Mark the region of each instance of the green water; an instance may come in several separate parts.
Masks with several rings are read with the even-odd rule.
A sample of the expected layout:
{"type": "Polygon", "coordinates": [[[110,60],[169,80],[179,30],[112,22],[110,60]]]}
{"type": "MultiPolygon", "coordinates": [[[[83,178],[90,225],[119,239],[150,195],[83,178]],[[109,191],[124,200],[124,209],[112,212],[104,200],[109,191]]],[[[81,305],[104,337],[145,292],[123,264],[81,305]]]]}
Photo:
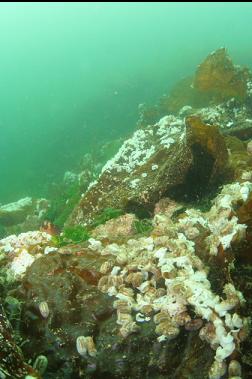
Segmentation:
{"type": "Polygon", "coordinates": [[[252,4],[245,3],[94,3],[1,3],[0,8],[0,175],[0,203],[14,201],[23,196],[46,196],[48,186],[61,178],[65,171],[75,167],[83,155],[105,141],[129,134],[135,127],[137,119],[137,108],[139,103],[152,103],[183,77],[194,72],[195,66],[201,62],[208,53],[224,45],[236,63],[252,66],[252,52],[250,44],[252,37],[252,4]]]}

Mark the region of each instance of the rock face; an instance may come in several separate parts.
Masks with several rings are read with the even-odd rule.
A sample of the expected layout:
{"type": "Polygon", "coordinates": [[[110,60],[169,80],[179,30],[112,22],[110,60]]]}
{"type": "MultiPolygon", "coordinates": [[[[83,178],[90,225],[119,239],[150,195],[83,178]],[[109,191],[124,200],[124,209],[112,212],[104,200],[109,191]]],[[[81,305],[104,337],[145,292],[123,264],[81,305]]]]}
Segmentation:
{"type": "MultiPolygon", "coordinates": [[[[32,244],[31,252],[39,255],[20,277],[16,288],[12,285],[5,299],[5,305],[16,334],[22,342],[22,350],[25,358],[35,362],[38,356],[45,356],[49,362],[45,378],[64,379],[80,378],[91,379],[109,378],[114,379],[152,378],[163,379],[170,377],[176,379],[186,378],[209,379],[209,373],[215,370],[217,361],[225,369],[225,361],[232,353],[237,354],[241,343],[247,334],[247,313],[243,296],[234,286],[230,277],[230,269],[234,262],[234,252],[246,236],[246,226],[240,223],[248,220],[242,216],[246,208],[250,207],[252,182],[237,183],[227,184],[214,200],[211,209],[206,213],[193,209],[188,209],[173,220],[172,216],[178,205],[166,199],[157,205],[153,222],[154,229],[147,236],[124,234],[124,241],[116,244],[113,236],[101,234],[101,240],[90,239],[83,244],[71,245],[49,252],[37,237],[37,245],[32,244]],[[79,342],[88,339],[90,349],[85,349],[79,342]]],[[[19,254],[20,240],[12,239],[13,254],[19,254]]],[[[107,221],[100,232],[111,231],[111,221],[107,221]]],[[[31,239],[30,233],[22,237],[23,244],[31,239]]],[[[135,217],[126,215],[130,222],[135,217]]],[[[131,224],[126,222],[126,233],[131,224]]],[[[5,240],[1,243],[4,247],[9,242],[5,240]]]]}
{"type": "Polygon", "coordinates": [[[31,210],[33,206],[32,200],[30,197],[26,197],[14,203],[10,203],[2,206],[0,208],[0,223],[4,225],[8,226],[22,222],[31,210]]]}
{"type": "MultiPolygon", "coordinates": [[[[21,278],[26,271],[27,267],[31,266],[34,261],[43,253],[47,254],[48,249],[57,250],[56,248],[51,246],[51,240],[52,236],[44,232],[38,231],[34,231],[32,232],[22,233],[17,236],[15,235],[11,235],[5,238],[0,240],[0,251],[6,254],[4,257],[4,269],[7,270],[8,274],[6,274],[9,282],[14,281],[21,278]]],[[[0,259],[0,267],[2,267],[2,263],[0,259]]]]}
{"type": "Polygon", "coordinates": [[[132,137],[124,143],[114,158],[105,165],[97,183],[94,183],[84,196],[70,218],[69,223],[73,224],[77,223],[88,224],[104,207],[120,208],[127,212],[132,212],[140,216],[149,216],[153,212],[155,203],[162,197],[169,195],[180,197],[187,196],[193,198],[199,196],[216,183],[217,179],[224,174],[228,157],[224,139],[219,132],[217,127],[210,127],[205,124],[197,117],[187,117],[185,124],[183,119],[172,116],[162,118],[158,123],[143,130],[136,131],[132,137]]]}
{"type": "Polygon", "coordinates": [[[115,219],[108,220],[104,225],[100,225],[97,227],[92,231],[92,235],[94,238],[103,239],[109,239],[110,241],[117,240],[121,238],[125,238],[134,235],[136,232],[134,227],[134,223],[135,223],[137,219],[135,215],[133,214],[127,214],[120,216],[115,219]]]}
{"type": "MultiPolygon", "coordinates": [[[[68,222],[89,233],[85,242],[58,247],[60,239],[44,231],[35,231],[13,235],[0,240],[0,279],[1,301],[5,310],[0,309],[0,378],[39,378],[39,374],[24,362],[33,365],[44,379],[166,379],[209,379],[225,377],[240,378],[247,379],[251,377],[251,358],[252,340],[249,335],[252,306],[251,296],[252,230],[252,174],[251,141],[244,142],[236,136],[246,139],[251,128],[252,82],[246,79],[247,72],[232,65],[224,50],[219,50],[208,57],[199,68],[194,79],[195,87],[184,93],[185,97],[181,98],[178,91],[174,104],[182,103],[177,116],[169,115],[143,129],[139,129],[121,147],[115,156],[105,164],[99,177],[83,195],[68,222]],[[199,209],[197,200],[206,194],[213,189],[215,196],[203,198],[208,203],[199,209]],[[204,103],[205,108],[192,108],[193,104],[184,103],[187,96],[194,96],[195,104],[204,103]],[[78,224],[89,225],[85,230],[78,224]],[[149,220],[138,220],[147,216],[149,220]],[[226,100],[220,104],[214,102],[226,100]]],[[[160,110],[156,108],[147,115],[152,122],[160,110]]],[[[168,106],[164,99],[162,112],[168,106]]]]}
{"type": "Polygon", "coordinates": [[[246,148],[246,143],[242,142],[241,140],[237,138],[232,136],[225,137],[227,147],[229,152],[229,165],[232,170],[234,179],[244,181],[248,180],[250,181],[252,177],[252,160],[251,156],[247,153],[246,148]]]}
{"type": "MultiPolygon", "coordinates": [[[[97,284],[100,277],[99,268],[105,259],[90,250],[78,246],[60,250],[56,253],[51,253],[40,258],[28,269],[20,287],[12,295],[19,301],[24,303],[22,314],[22,323],[18,333],[26,336],[30,339],[29,344],[24,344],[23,353],[34,361],[39,353],[47,356],[50,370],[56,366],[61,367],[58,371],[57,378],[79,377],[79,368],[87,364],[81,364],[81,358],[76,348],[76,341],[79,336],[97,336],[104,322],[110,317],[113,312],[110,298],[98,291],[97,284]]],[[[88,364],[95,364],[95,358],[89,357],[88,364]]]]}
{"type": "MultiPolygon", "coordinates": [[[[248,101],[251,105],[252,81],[252,77],[250,72],[246,68],[242,68],[234,64],[228,55],[226,49],[221,48],[211,53],[198,67],[195,74],[178,82],[168,95],[163,95],[155,106],[150,106],[142,105],[139,110],[139,119],[138,126],[145,127],[167,114],[174,114],[178,115],[184,108],[189,106],[190,110],[186,109],[189,114],[194,113],[196,109],[209,106],[218,105],[222,102],[231,100],[242,101],[243,107],[248,101]]],[[[239,110],[239,105],[235,108],[239,110]]]]}
{"type": "Polygon", "coordinates": [[[243,101],[247,95],[247,88],[248,70],[235,66],[232,62],[231,58],[228,56],[225,48],[220,49],[215,51],[207,57],[197,70],[194,81],[194,86],[199,92],[206,93],[217,102],[223,101],[234,97],[243,101]]]}
{"type": "Polygon", "coordinates": [[[0,344],[1,348],[0,369],[0,377],[3,378],[22,379],[27,376],[31,374],[30,378],[41,379],[40,374],[36,373],[34,369],[25,362],[21,350],[17,345],[13,336],[13,330],[7,318],[4,310],[1,304],[0,306],[0,344]]]}
{"type": "MultiPolygon", "coordinates": [[[[228,157],[224,136],[230,135],[245,140],[252,137],[252,86],[251,73],[234,65],[224,49],[220,49],[209,55],[199,67],[195,75],[191,80],[192,88],[186,80],[182,86],[189,86],[189,91],[182,89],[162,100],[159,105],[154,107],[153,112],[143,107],[143,118],[140,123],[144,125],[144,113],[149,121],[168,111],[176,112],[177,116],[171,115],[162,117],[157,123],[138,130],[121,147],[116,155],[103,167],[101,175],[88,189],[68,220],[67,224],[90,224],[94,217],[106,207],[113,207],[120,208],[124,211],[134,213],[139,217],[148,217],[153,214],[154,204],[164,197],[172,197],[176,200],[195,200],[211,189],[217,181],[224,182],[226,175],[232,180],[232,173],[225,170],[228,157]]],[[[235,164],[234,158],[230,167],[235,168],[242,162],[249,162],[246,157],[235,164]]]]}
{"type": "Polygon", "coordinates": [[[41,220],[49,206],[49,202],[45,199],[33,199],[30,197],[26,197],[15,202],[3,205],[0,208],[0,226],[4,227],[5,233],[3,234],[7,235],[32,230],[37,230],[41,224],[41,220]]]}

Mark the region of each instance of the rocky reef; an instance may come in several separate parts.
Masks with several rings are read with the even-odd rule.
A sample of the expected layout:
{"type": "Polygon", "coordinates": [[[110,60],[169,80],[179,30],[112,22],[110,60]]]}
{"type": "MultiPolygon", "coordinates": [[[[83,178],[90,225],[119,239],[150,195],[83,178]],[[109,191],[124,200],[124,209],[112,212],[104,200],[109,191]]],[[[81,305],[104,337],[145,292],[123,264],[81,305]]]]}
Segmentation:
{"type": "Polygon", "coordinates": [[[0,206],[0,237],[1,235],[1,230],[4,235],[8,234],[17,233],[24,231],[34,230],[38,229],[40,225],[44,215],[47,211],[50,205],[49,201],[45,199],[34,199],[30,197],[26,197],[19,200],[15,202],[6,204],[0,206]]]}
{"type": "Polygon", "coordinates": [[[224,183],[227,178],[232,178],[231,166],[228,161],[232,158],[228,154],[228,136],[236,136],[244,140],[249,139],[252,128],[251,107],[251,94],[250,87],[252,82],[251,75],[248,70],[234,66],[225,49],[220,49],[210,55],[197,69],[192,85],[200,99],[206,95],[204,107],[196,108],[192,102],[192,98],[188,98],[188,103],[183,105],[181,109],[174,113],[163,117],[157,122],[139,129],[127,140],[123,144],[115,156],[106,163],[96,181],[92,182],[68,220],[68,224],[80,223],[84,225],[91,223],[95,216],[105,207],[118,207],[127,212],[134,212],[140,217],[152,217],[155,204],[160,198],[168,196],[180,200],[194,200],[213,190],[218,183],[224,183]]]}
{"type": "MultiPolygon", "coordinates": [[[[237,65],[234,65],[225,48],[221,48],[211,53],[197,68],[194,75],[183,79],[177,83],[170,93],[163,95],[155,105],[150,106],[143,104],[139,108],[139,119],[138,124],[140,128],[156,122],[165,115],[170,114],[174,114],[187,115],[193,113],[197,109],[210,107],[211,111],[216,110],[215,115],[223,111],[218,112],[219,106],[223,107],[227,102],[227,107],[230,100],[232,105],[230,110],[239,113],[244,111],[251,115],[251,92],[252,86],[251,73],[247,68],[243,68],[237,65]]],[[[228,117],[228,112],[224,112],[224,118],[228,117]]],[[[239,115],[232,117],[233,120],[239,115]]],[[[222,123],[220,127],[226,125],[222,123]]],[[[246,116],[243,120],[245,122],[246,116]]],[[[230,119],[227,123],[231,122],[230,119]]]]}
{"type": "Polygon", "coordinates": [[[234,65],[231,59],[227,54],[226,49],[222,48],[210,54],[198,68],[196,72],[193,85],[196,90],[217,102],[220,102],[231,98],[240,99],[242,102],[247,97],[248,81],[250,75],[248,70],[234,65]]]}
{"type": "MultiPolygon", "coordinates": [[[[144,116],[140,126],[94,176],[90,173],[72,212],[64,213],[65,225],[60,234],[52,228],[24,231],[18,234],[11,234],[0,240],[0,284],[1,288],[0,341],[0,378],[89,379],[131,379],[135,378],[172,379],[248,379],[252,377],[251,298],[252,274],[252,133],[251,72],[234,65],[223,48],[208,56],[196,71],[193,79],[184,82],[184,88],[190,88],[180,96],[178,89],[148,113],[152,123],[144,125],[144,116]]],[[[67,173],[65,181],[69,186],[80,181],[80,174],[67,173]]],[[[19,224],[27,218],[27,209],[25,205],[17,214],[19,224]]],[[[5,210],[10,207],[0,207],[1,220],[12,220],[5,210]]],[[[62,215],[56,212],[58,220],[62,215]]]]}
{"type": "Polygon", "coordinates": [[[217,127],[209,126],[196,116],[188,117],[185,121],[181,118],[170,115],[161,119],[158,123],[143,130],[137,130],[129,140],[125,141],[117,154],[103,168],[97,183],[93,182],[69,219],[69,223],[74,224],[78,223],[85,224],[91,223],[96,215],[105,207],[118,207],[127,212],[135,213],[140,216],[152,216],[155,204],[161,197],[170,196],[177,198],[189,198],[194,199],[201,196],[213,186],[218,183],[219,178],[225,175],[225,167],[228,161],[228,155],[224,138],[220,133],[217,127]]]}

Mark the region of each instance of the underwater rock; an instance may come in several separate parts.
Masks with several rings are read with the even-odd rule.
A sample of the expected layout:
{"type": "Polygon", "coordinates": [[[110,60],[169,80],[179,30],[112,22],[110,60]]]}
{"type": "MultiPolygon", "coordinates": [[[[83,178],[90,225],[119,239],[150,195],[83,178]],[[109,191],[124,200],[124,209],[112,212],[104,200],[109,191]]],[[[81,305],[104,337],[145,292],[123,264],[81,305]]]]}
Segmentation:
{"type": "MultiPolygon", "coordinates": [[[[10,290],[8,294],[22,305],[19,324],[12,318],[17,333],[22,339],[22,349],[26,358],[36,362],[37,357],[46,357],[47,367],[46,376],[59,379],[108,377],[112,379],[149,377],[158,379],[167,377],[207,379],[214,370],[226,365],[226,358],[236,359],[232,354],[238,354],[240,345],[246,336],[245,300],[241,292],[235,287],[230,278],[229,265],[234,262],[233,250],[246,238],[246,225],[240,224],[236,214],[237,210],[250,199],[252,187],[250,182],[235,182],[224,186],[212,203],[211,209],[206,213],[192,208],[188,209],[173,220],[172,216],[178,204],[167,199],[159,202],[152,221],[154,228],[148,236],[134,235],[125,236],[123,242],[114,243],[114,238],[91,238],[84,243],[68,245],[48,254],[41,254],[27,269],[16,288],[10,290]]],[[[200,141],[211,154],[214,144],[205,139],[204,126],[200,141]]],[[[189,120],[192,129],[187,137],[194,139],[194,128],[202,128],[197,119],[189,120]]],[[[217,159],[215,170],[223,170],[217,159]]],[[[117,222],[118,218],[106,222],[110,225],[117,222]]],[[[134,215],[124,215],[132,221],[134,215]]],[[[126,232],[131,224],[126,223],[126,232]]]]}
{"type": "MultiPolygon", "coordinates": [[[[155,329],[158,343],[162,344],[164,349],[174,347],[184,358],[166,360],[162,353],[158,361],[152,360],[152,368],[157,373],[171,375],[175,378],[188,378],[190,373],[195,378],[207,378],[220,368],[226,367],[225,359],[238,350],[242,339],[241,335],[245,333],[247,319],[236,312],[245,305],[245,300],[241,292],[236,289],[230,280],[229,264],[233,262],[232,248],[246,238],[245,231],[247,226],[239,224],[235,211],[240,205],[248,200],[252,187],[251,183],[246,182],[242,184],[234,183],[226,185],[215,199],[209,212],[204,213],[194,209],[189,209],[176,221],[170,220],[171,213],[156,213],[153,221],[154,229],[149,237],[135,237],[120,245],[113,243],[98,247],[97,251],[108,259],[101,267],[102,276],[97,286],[103,293],[107,293],[115,299],[113,305],[117,313],[117,322],[119,334],[125,339],[125,347],[129,344],[132,337],[141,342],[143,328],[155,329]],[[193,233],[187,233],[193,229],[207,231],[197,235],[202,244],[195,242],[193,233]],[[155,229],[164,223],[168,229],[162,228],[165,232],[161,236],[155,229]],[[211,287],[218,288],[217,293],[211,287]],[[214,269],[215,273],[210,272],[214,269]]],[[[132,374],[126,366],[123,377],[130,378],[132,374]]],[[[142,346],[141,350],[145,358],[147,353],[142,346]]],[[[128,366],[134,367],[127,354],[129,362],[128,366]]],[[[112,379],[115,373],[111,374],[112,379]]]]}
{"type": "Polygon", "coordinates": [[[133,214],[126,214],[113,219],[107,221],[104,225],[100,225],[97,227],[92,231],[92,235],[94,238],[103,239],[107,239],[111,241],[115,239],[117,240],[124,237],[128,237],[135,234],[136,232],[134,227],[134,223],[135,223],[137,219],[135,215],[133,214]]]}
{"type": "Polygon", "coordinates": [[[11,235],[5,238],[0,240],[0,252],[5,253],[4,267],[5,275],[9,282],[13,282],[21,278],[25,273],[28,267],[30,267],[35,260],[39,258],[42,254],[46,254],[49,249],[58,250],[53,245],[51,241],[52,237],[50,234],[44,232],[38,231],[30,231],[32,232],[22,233],[17,236],[15,235],[11,235]]]}
{"type": "Polygon", "coordinates": [[[252,157],[247,153],[246,144],[242,141],[236,137],[230,135],[225,138],[226,144],[229,154],[229,162],[228,164],[230,168],[230,178],[234,178],[235,180],[246,181],[251,181],[252,177],[252,157]]]}
{"type": "MultiPolygon", "coordinates": [[[[114,157],[101,170],[89,155],[84,156],[82,173],[74,178],[68,174],[69,186],[73,180],[85,191],[90,178],[94,179],[67,222],[84,229],[82,225],[87,224],[86,238],[59,248],[53,245],[53,237],[46,233],[30,232],[0,240],[0,284],[3,289],[4,305],[26,359],[40,372],[53,379],[92,378],[128,379],[132,378],[175,379],[208,379],[228,375],[234,377],[241,375],[241,364],[243,378],[249,379],[252,365],[249,315],[252,311],[251,292],[252,211],[252,160],[249,146],[236,137],[248,139],[245,129],[251,124],[251,105],[247,101],[252,95],[252,88],[247,71],[234,66],[222,48],[207,58],[199,68],[192,86],[193,79],[185,80],[175,96],[163,97],[159,105],[149,109],[143,105],[140,110],[140,129],[124,142],[114,157]],[[198,210],[193,203],[213,189],[215,197],[207,197],[208,204],[198,210]],[[158,116],[166,114],[168,110],[179,114],[166,116],[152,126],[158,116]],[[12,270],[13,281],[3,281],[12,270]]],[[[61,203],[63,211],[68,205],[68,198],[61,203]]]]}
{"type": "MultiPolygon", "coordinates": [[[[228,136],[233,136],[238,138],[242,140],[249,140],[252,136],[252,107],[247,102],[243,102],[239,101],[233,97],[227,101],[214,105],[212,100],[209,105],[207,101],[204,107],[193,108],[188,111],[189,115],[196,115],[200,117],[203,122],[209,125],[217,125],[221,133],[228,136]]],[[[184,108],[188,108],[188,106],[180,108],[179,114],[180,116],[184,108]]]]}
{"type": "Polygon", "coordinates": [[[150,107],[152,106],[148,106],[145,104],[139,104],[138,108],[139,114],[138,120],[137,123],[138,128],[147,127],[145,126],[153,124],[158,119],[159,113],[158,107],[156,106],[150,107]]]}
{"type": "Polygon", "coordinates": [[[33,203],[32,198],[28,197],[24,198],[19,200],[19,201],[0,206],[0,223],[6,226],[17,224],[23,221],[33,207],[33,203]]]}
{"type": "Polygon", "coordinates": [[[224,177],[228,156],[224,139],[219,132],[217,127],[207,126],[197,116],[187,118],[186,123],[181,119],[170,115],[163,118],[156,124],[145,129],[136,131],[130,139],[126,140],[116,155],[103,167],[101,175],[96,182],[92,183],[67,222],[71,224],[90,224],[98,214],[106,207],[113,208],[119,208],[125,211],[134,213],[141,218],[148,217],[153,213],[155,204],[164,196],[170,196],[176,199],[191,199],[199,197],[216,183],[217,179],[224,177]]]}
{"type": "Polygon", "coordinates": [[[203,94],[200,95],[198,91],[194,88],[192,84],[194,79],[193,77],[189,77],[183,79],[176,84],[175,85],[170,92],[169,95],[164,95],[159,99],[158,106],[158,116],[161,117],[168,113],[174,114],[178,114],[181,116],[190,115],[194,113],[197,108],[203,107],[209,105],[209,100],[207,95],[203,94]],[[183,109],[187,106],[187,110],[183,109]]]}
{"type": "Polygon", "coordinates": [[[252,265],[252,198],[251,194],[250,194],[246,202],[244,203],[238,208],[236,213],[240,223],[247,225],[246,232],[246,239],[244,242],[235,252],[240,262],[247,265],[252,265]]]}
{"type": "MultiPolygon", "coordinates": [[[[154,106],[141,105],[139,112],[139,119],[137,125],[142,128],[148,126],[167,114],[173,114],[181,116],[186,116],[191,115],[201,108],[218,106],[220,103],[231,100],[237,104],[235,108],[236,113],[241,108],[247,108],[251,113],[252,83],[252,76],[250,71],[246,68],[242,68],[233,64],[225,49],[221,48],[210,54],[198,67],[194,75],[180,80],[172,89],[169,94],[164,94],[154,106]]],[[[251,117],[244,117],[243,122],[238,125],[240,130],[239,135],[251,134],[248,123],[251,117]]],[[[232,126],[231,122],[229,119],[229,133],[232,126]]]]}
{"type": "Polygon", "coordinates": [[[239,102],[234,98],[216,105],[211,104],[210,106],[201,108],[196,110],[195,109],[193,114],[200,116],[203,122],[212,125],[218,125],[218,126],[223,134],[236,136],[241,139],[246,140],[251,132],[252,119],[251,108],[244,103],[239,102]]]}
{"type": "Polygon", "coordinates": [[[246,140],[251,138],[252,136],[252,120],[250,119],[246,119],[241,122],[239,126],[233,128],[228,130],[224,130],[223,133],[232,136],[234,136],[242,140],[246,140]]]}
{"type": "Polygon", "coordinates": [[[171,199],[167,198],[161,198],[155,205],[154,211],[154,215],[157,214],[164,214],[169,217],[172,217],[173,214],[180,209],[181,209],[181,205],[175,201],[171,199]]]}
{"type": "Polygon", "coordinates": [[[25,375],[30,375],[35,379],[41,379],[40,375],[30,366],[25,362],[21,349],[17,345],[13,336],[13,330],[7,318],[4,310],[2,305],[0,303],[0,348],[1,352],[0,357],[0,378],[24,379],[25,375]]]}
{"type": "MultiPolygon", "coordinates": [[[[186,119],[187,133],[187,144],[190,146],[194,153],[194,160],[196,155],[195,150],[198,150],[197,154],[200,154],[202,159],[204,160],[204,155],[208,155],[209,159],[213,161],[211,169],[209,169],[205,164],[205,169],[208,170],[208,174],[210,174],[210,182],[212,182],[223,175],[227,164],[228,154],[224,138],[220,133],[217,126],[212,126],[210,127],[203,122],[202,122],[200,118],[196,116],[191,116],[186,119]]],[[[197,175],[200,176],[200,164],[193,168],[197,171],[197,175]]],[[[206,160],[203,162],[206,163],[206,160]]]]}
{"type": "Polygon", "coordinates": [[[252,155],[252,141],[249,141],[247,145],[247,153],[250,155],[252,155]]]}
{"type": "Polygon", "coordinates": [[[24,232],[32,230],[37,230],[41,224],[41,221],[49,206],[49,201],[45,199],[37,199],[37,200],[27,197],[16,202],[4,205],[0,207],[0,223],[4,228],[4,235],[8,235],[13,234],[24,232]]]}
{"type": "Polygon", "coordinates": [[[210,97],[215,100],[216,103],[233,97],[242,100],[244,100],[247,95],[247,89],[248,69],[242,69],[238,66],[234,65],[225,48],[221,48],[210,54],[198,68],[194,80],[194,87],[199,91],[203,93],[208,93],[210,97]]]}
{"type": "Polygon", "coordinates": [[[69,171],[66,171],[64,175],[63,182],[67,185],[71,185],[77,182],[77,184],[79,180],[78,175],[73,172],[69,171]]]}
{"type": "MultiPolygon", "coordinates": [[[[78,376],[78,367],[82,366],[79,355],[76,349],[76,339],[80,336],[96,336],[103,321],[108,319],[113,312],[111,299],[106,295],[102,294],[97,288],[97,283],[101,276],[99,269],[105,258],[90,250],[77,245],[63,248],[57,252],[42,256],[29,267],[18,288],[11,291],[13,296],[22,303],[21,323],[18,330],[19,335],[25,340],[29,340],[29,343],[24,343],[22,348],[25,355],[35,361],[37,356],[44,355],[48,361],[48,370],[54,370],[55,366],[65,366],[70,373],[73,368],[77,379],[78,376]],[[44,317],[44,309],[46,309],[46,317],[44,317]],[[40,312],[43,307],[43,314],[40,312]]],[[[59,378],[69,378],[59,369],[59,378]]],[[[82,364],[92,362],[92,356],[82,364]]]]}
{"type": "MultiPolygon", "coordinates": [[[[115,310],[112,306],[112,298],[100,292],[96,284],[101,275],[95,274],[97,269],[108,257],[103,257],[99,254],[77,245],[63,248],[56,253],[42,257],[29,268],[19,287],[11,293],[22,303],[22,317],[18,332],[24,340],[23,349],[25,356],[36,362],[38,356],[47,357],[48,363],[46,374],[57,379],[84,378],[88,378],[91,373],[97,378],[108,377],[112,379],[139,377],[145,375],[164,375],[171,372],[173,366],[179,365],[184,350],[177,351],[188,337],[181,335],[176,342],[162,344],[157,343],[152,324],[145,324],[137,334],[130,335],[127,340],[123,340],[116,327],[115,310]],[[95,351],[80,356],[76,346],[76,341],[80,339],[82,335],[85,340],[90,336],[95,344],[95,351]],[[39,310],[39,306],[45,299],[50,311],[48,317],[44,319],[39,310]],[[160,358],[160,351],[166,352],[160,358]],[[28,339],[30,343],[25,343],[28,339]]],[[[209,356],[209,346],[204,356],[209,356]]],[[[203,349],[204,343],[197,341],[203,349]]],[[[188,341],[189,345],[196,343],[188,341]]]]}
{"type": "MultiPolygon", "coordinates": [[[[117,139],[106,143],[97,143],[94,147],[92,153],[87,153],[81,158],[77,171],[66,171],[61,181],[57,183],[52,182],[48,192],[50,195],[50,203],[47,210],[43,216],[42,221],[48,221],[55,225],[58,229],[62,229],[67,219],[80,199],[82,193],[86,191],[89,185],[92,181],[96,180],[100,173],[102,168],[106,161],[112,157],[120,146],[122,142],[122,139],[117,139]]],[[[30,224],[26,223],[17,228],[8,229],[9,234],[31,230],[38,229],[41,225],[41,220],[33,220],[29,217],[30,224]]],[[[0,228],[0,236],[2,236],[0,228]]]]}

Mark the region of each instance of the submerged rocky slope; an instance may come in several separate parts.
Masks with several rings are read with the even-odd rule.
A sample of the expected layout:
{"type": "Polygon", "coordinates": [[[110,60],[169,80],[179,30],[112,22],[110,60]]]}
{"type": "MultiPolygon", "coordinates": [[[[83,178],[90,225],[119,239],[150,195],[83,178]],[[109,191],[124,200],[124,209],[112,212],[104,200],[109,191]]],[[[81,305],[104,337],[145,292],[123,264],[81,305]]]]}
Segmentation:
{"type": "Polygon", "coordinates": [[[143,114],[141,127],[124,143],[114,157],[106,163],[96,181],[91,183],[70,216],[62,236],[55,235],[51,230],[31,231],[0,239],[0,279],[2,308],[0,316],[0,378],[91,378],[215,379],[222,378],[252,378],[251,301],[252,223],[252,144],[249,139],[252,135],[251,73],[233,65],[225,50],[220,49],[210,55],[199,67],[188,89],[185,84],[180,97],[177,89],[155,108],[155,117],[162,117],[147,126],[143,114]]]}
{"type": "MultiPolygon", "coordinates": [[[[231,141],[226,135],[237,135],[247,139],[251,135],[252,118],[251,111],[252,91],[252,83],[251,74],[246,70],[233,65],[224,48],[220,49],[209,56],[199,67],[191,84],[193,92],[177,112],[163,117],[157,122],[139,129],[122,145],[118,152],[103,168],[98,180],[90,184],[89,189],[83,196],[69,220],[70,224],[80,223],[84,224],[92,222],[96,214],[100,212],[104,207],[118,207],[128,211],[138,212],[139,214],[152,215],[155,204],[161,197],[168,196],[177,199],[194,200],[201,197],[219,182],[223,183],[230,174],[227,168],[228,154],[227,150],[231,141]],[[205,107],[195,108],[197,98],[205,107]]],[[[169,95],[166,107],[168,111],[176,96],[169,95]]],[[[166,111],[163,106],[162,112],[166,111]]]]}

